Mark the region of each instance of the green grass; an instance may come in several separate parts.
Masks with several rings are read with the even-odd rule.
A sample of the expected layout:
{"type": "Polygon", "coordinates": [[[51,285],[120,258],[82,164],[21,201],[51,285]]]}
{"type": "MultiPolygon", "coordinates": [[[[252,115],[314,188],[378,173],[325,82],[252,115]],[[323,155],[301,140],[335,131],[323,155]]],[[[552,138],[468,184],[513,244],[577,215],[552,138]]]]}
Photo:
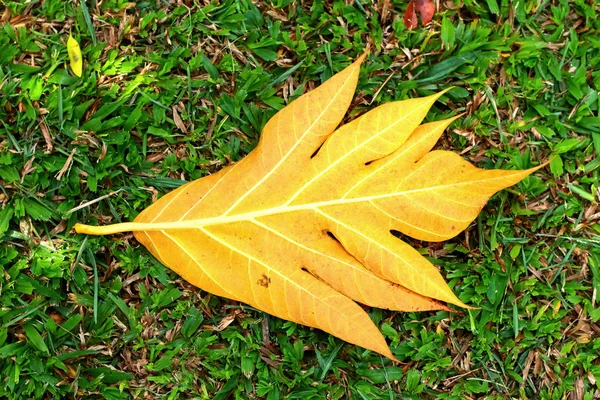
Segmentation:
{"type": "Polygon", "coordinates": [[[417,398],[594,398],[599,395],[600,309],[597,298],[600,287],[600,231],[598,202],[600,137],[600,7],[594,0],[465,0],[438,11],[430,25],[408,32],[401,23],[405,1],[391,1],[382,15],[382,2],[336,1],[303,6],[284,0],[254,4],[246,0],[201,6],[201,1],[85,2],[5,0],[0,8],[0,361],[0,396],[11,398],[285,398],[372,399],[417,398]],[[402,364],[398,365],[318,331],[274,318],[242,304],[212,296],[187,284],[156,261],[131,235],[87,237],[70,232],[75,222],[98,224],[131,220],[158,196],[242,158],[256,145],[262,126],[279,108],[351,63],[369,44],[372,50],[362,70],[350,118],[388,101],[426,95],[454,85],[429,114],[428,121],[466,112],[448,131],[439,146],[459,152],[480,167],[525,168],[554,157],[550,165],[519,184],[495,196],[467,232],[444,244],[413,243],[438,265],[462,301],[480,308],[474,311],[401,314],[377,309],[368,310],[402,364]],[[82,79],[70,74],[66,45],[69,32],[80,42],[85,62],[82,79]]]}

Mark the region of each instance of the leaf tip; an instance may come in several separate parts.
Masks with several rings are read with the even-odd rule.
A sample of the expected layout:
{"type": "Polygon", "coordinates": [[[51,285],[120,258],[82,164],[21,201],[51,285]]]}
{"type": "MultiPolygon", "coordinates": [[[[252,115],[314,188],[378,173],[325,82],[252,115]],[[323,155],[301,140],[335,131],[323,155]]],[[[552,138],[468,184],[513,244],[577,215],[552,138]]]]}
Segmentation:
{"type": "Polygon", "coordinates": [[[358,65],[362,64],[362,63],[369,54],[371,50],[367,49],[353,62],[358,65]]]}
{"type": "Polygon", "coordinates": [[[556,157],[551,155],[550,159],[545,162],[544,162],[539,165],[525,170],[517,171],[515,172],[519,172],[523,174],[522,179],[543,168],[549,165],[551,161],[556,157]]]}
{"type": "Polygon", "coordinates": [[[545,162],[536,167],[531,168],[532,170],[532,172],[534,172],[550,164],[558,155],[551,155],[549,159],[545,162]]]}
{"type": "Polygon", "coordinates": [[[436,101],[442,96],[454,87],[449,87],[447,88],[442,90],[429,96],[424,97],[423,99],[428,99],[431,101],[431,105],[432,104],[436,101]]]}
{"type": "MultiPolygon", "coordinates": [[[[474,309],[478,309],[475,307],[473,307],[466,304],[460,300],[457,296],[452,293],[451,294],[447,299],[445,299],[446,302],[454,305],[459,307],[471,310],[474,309]]],[[[456,311],[447,307],[451,312],[456,311]]]]}
{"type": "Polygon", "coordinates": [[[403,363],[394,356],[389,346],[386,346],[386,350],[384,351],[376,351],[380,354],[384,356],[392,361],[396,363],[403,364],[403,363]]]}
{"type": "Polygon", "coordinates": [[[436,94],[437,98],[438,98],[445,94],[451,90],[455,88],[455,86],[451,86],[442,90],[436,94]]]}
{"type": "Polygon", "coordinates": [[[403,363],[392,355],[390,351],[390,355],[388,356],[387,357],[394,362],[398,363],[403,364],[403,363]]]}

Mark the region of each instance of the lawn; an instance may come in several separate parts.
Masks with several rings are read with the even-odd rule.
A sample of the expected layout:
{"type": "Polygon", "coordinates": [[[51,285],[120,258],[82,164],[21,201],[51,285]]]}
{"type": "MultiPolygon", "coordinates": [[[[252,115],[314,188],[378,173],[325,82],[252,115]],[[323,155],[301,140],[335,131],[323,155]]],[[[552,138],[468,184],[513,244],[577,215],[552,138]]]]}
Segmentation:
{"type": "Polygon", "coordinates": [[[591,399],[600,397],[600,306],[597,299],[600,288],[600,157],[600,3],[593,0],[464,0],[440,2],[431,24],[408,31],[402,23],[406,1],[232,1],[124,1],[3,0],[0,10],[0,292],[0,398],[209,399],[246,398],[293,399],[498,398],[591,399]],[[424,96],[453,86],[429,112],[428,122],[464,113],[447,131],[437,147],[455,151],[481,168],[524,169],[552,159],[550,164],[522,182],[494,196],[473,224],[453,240],[437,244],[409,241],[438,266],[460,299],[478,309],[416,313],[367,309],[402,365],[318,331],[273,317],[245,305],[214,296],[191,286],[158,262],[129,233],[97,238],[73,233],[76,221],[96,225],[130,221],[162,194],[241,159],[253,149],[267,120],[286,104],[340,71],[369,47],[370,53],[363,66],[348,120],[389,101],[424,96]],[[81,78],[70,71],[66,45],[70,33],[80,44],[84,61],[81,78]]]}

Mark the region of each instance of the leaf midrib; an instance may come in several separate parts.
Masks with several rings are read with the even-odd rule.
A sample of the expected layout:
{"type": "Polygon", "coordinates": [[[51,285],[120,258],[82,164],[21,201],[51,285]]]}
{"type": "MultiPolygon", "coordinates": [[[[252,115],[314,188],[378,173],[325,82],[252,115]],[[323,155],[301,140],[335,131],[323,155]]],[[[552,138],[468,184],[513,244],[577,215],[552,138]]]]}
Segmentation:
{"type": "MultiPolygon", "coordinates": [[[[219,225],[250,220],[261,217],[300,211],[318,211],[323,207],[355,203],[373,201],[398,196],[407,196],[411,194],[474,184],[509,178],[509,174],[496,177],[441,185],[384,194],[344,199],[337,199],[306,204],[287,206],[281,206],[235,215],[224,215],[202,219],[169,222],[131,223],[119,224],[124,227],[127,226],[128,231],[156,231],[176,229],[195,229],[206,226],[215,225],[219,225]]],[[[513,171],[516,173],[523,171],[513,171]]]]}

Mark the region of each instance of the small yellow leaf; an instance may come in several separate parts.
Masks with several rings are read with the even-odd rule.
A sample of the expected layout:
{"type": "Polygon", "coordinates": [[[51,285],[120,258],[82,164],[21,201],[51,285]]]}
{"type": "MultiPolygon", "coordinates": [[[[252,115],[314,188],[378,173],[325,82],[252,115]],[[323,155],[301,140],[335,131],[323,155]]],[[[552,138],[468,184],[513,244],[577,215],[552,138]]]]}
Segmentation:
{"type": "Polygon", "coordinates": [[[82,57],[81,50],[78,42],[70,35],[67,44],[67,48],[70,61],[70,65],[73,72],[76,76],[81,77],[82,73],[83,62],[82,57]]]}

